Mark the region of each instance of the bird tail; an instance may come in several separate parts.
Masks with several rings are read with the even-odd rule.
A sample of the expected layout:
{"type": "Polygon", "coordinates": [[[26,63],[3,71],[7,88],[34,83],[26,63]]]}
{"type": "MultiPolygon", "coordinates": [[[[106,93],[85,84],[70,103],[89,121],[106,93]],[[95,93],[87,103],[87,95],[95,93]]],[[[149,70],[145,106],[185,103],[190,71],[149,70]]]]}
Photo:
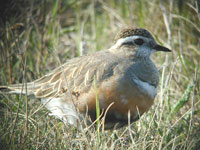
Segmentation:
{"type": "Polygon", "coordinates": [[[7,86],[0,86],[0,91],[9,92],[7,93],[14,94],[22,94],[33,95],[37,88],[38,87],[34,86],[34,82],[30,82],[30,83],[19,84],[15,84],[7,86]]]}
{"type": "Polygon", "coordinates": [[[62,73],[60,67],[52,72],[38,79],[31,82],[25,83],[16,84],[5,86],[0,86],[0,91],[7,92],[11,94],[13,93],[16,94],[22,94],[33,95],[38,98],[49,97],[56,94],[58,92],[59,88],[58,86],[60,86],[62,81],[61,79],[60,81],[60,77],[62,73]]]}

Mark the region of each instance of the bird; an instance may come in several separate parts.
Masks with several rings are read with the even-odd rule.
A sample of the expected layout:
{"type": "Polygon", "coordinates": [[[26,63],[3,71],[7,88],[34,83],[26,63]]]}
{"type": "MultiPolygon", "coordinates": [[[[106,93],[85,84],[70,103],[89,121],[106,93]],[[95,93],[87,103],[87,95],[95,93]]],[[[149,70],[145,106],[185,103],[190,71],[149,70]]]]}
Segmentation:
{"type": "Polygon", "coordinates": [[[50,114],[61,120],[66,124],[74,126],[80,126],[82,120],[84,120],[85,116],[88,116],[87,124],[91,124],[97,119],[96,111],[98,102],[98,107],[101,113],[104,117],[104,125],[105,129],[111,129],[120,128],[138,120],[144,113],[148,111],[153,104],[158,91],[159,79],[159,72],[151,57],[153,53],[158,51],[171,52],[169,48],[159,45],[155,40],[151,33],[147,30],[142,28],[128,27],[118,32],[114,39],[114,44],[109,49],[95,52],[94,53],[70,59],[65,63],[61,65],[49,73],[34,81],[26,83],[16,84],[5,86],[0,86],[0,90],[8,89],[9,93],[33,95],[37,98],[41,99],[41,101],[50,112],[50,114]]]}

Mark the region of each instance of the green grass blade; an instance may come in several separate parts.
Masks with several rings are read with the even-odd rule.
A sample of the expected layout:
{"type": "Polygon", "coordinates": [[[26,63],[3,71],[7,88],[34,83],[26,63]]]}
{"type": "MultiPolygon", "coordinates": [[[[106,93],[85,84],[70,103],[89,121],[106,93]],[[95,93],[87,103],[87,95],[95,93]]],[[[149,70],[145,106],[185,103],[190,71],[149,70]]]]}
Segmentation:
{"type": "Polygon", "coordinates": [[[175,105],[171,112],[168,120],[170,121],[177,112],[189,101],[191,90],[192,92],[193,87],[191,84],[186,90],[183,96],[175,105]]]}
{"type": "Polygon", "coordinates": [[[98,138],[100,142],[100,135],[99,131],[100,123],[100,109],[99,105],[98,94],[96,82],[96,78],[94,75],[94,84],[96,99],[96,116],[97,120],[96,124],[98,137],[98,138]]]}

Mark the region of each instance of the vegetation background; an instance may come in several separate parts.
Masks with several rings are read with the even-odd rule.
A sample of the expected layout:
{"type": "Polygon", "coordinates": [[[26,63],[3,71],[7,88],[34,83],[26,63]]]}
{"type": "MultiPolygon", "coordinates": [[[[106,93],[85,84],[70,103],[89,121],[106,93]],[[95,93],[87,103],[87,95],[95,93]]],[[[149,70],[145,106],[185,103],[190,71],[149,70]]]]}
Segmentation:
{"type": "Polygon", "coordinates": [[[60,120],[48,115],[49,112],[41,106],[40,101],[26,96],[8,95],[4,93],[0,92],[0,149],[100,149],[111,149],[166,150],[200,150],[200,30],[200,2],[196,0],[119,0],[112,1],[100,0],[32,0],[2,0],[0,3],[0,85],[5,85],[31,81],[43,75],[71,58],[109,48],[113,43],[114,36],[121,29],[128,26],[134,26],[146,28],[152,32],[157,41],[161,44],[170,48],[174,51],[168,54],[158,53],[153,56],[154,61],[160,70],[160,81],[159,92],[156,98],[155,103],[149,112],[142,116],[140,120],[127,127],[118,130],[110,131],[103,131],[94,129],[77,131],[75,128],[65,126],[60,120]]]}

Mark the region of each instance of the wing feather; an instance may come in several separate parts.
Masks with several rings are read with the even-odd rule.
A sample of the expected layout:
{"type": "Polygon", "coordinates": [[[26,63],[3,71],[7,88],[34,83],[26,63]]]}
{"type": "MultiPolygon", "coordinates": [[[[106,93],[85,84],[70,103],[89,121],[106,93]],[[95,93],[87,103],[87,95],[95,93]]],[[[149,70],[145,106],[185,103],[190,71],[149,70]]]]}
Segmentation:
{"type": "MultiPolygon", "coordinates": [[[[107,51],[103,51],[95,54],[75,58],[71,60],[59,67],[54,70],[48,74],[32,82],[28,83],[27,82],[27,86],[28,94],[33,94],[37,97],[40,98],[45,98],[54,96],[59,93],[65,92],[69,90],[73,92],[77,92],[76,91],[80,92],[89,90],[95,77],[96,79],[97,84],[104,79],[105,79],[109,77],[113,74],[113,66],[117,66],[116,59],[111,59],[114,55],[107,51]]],[[[21,84],[15,84],[17,85],[12,85],[5,88],[11,89],[9,90],[14,93],[26,93],[22,89],[23,85],[21,84]]]]}

